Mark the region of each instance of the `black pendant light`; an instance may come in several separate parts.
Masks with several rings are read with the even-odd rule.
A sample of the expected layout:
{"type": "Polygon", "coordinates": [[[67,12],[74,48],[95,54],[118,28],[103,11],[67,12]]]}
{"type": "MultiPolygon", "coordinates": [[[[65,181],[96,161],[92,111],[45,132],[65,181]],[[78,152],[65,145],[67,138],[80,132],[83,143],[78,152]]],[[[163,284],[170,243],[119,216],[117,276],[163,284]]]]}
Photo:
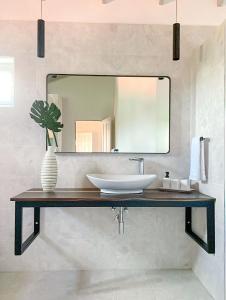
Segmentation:
{"type": "Polygon", "coordinates": [[[41,17],[37,22],[37,56],[41,58],[44,58],[45,56],[45,22],[42,18],[42,5],[44,0],[40,0],[41,2],[41,17]]]}
{"type": "Polygon", "coordinates": [[[178,61],[176,60],[180,60],[180,23],[177,22],[178,18],[178,5],[177,0],[176,1],[176,23],[173,24],[173,60],[178,61]]]}

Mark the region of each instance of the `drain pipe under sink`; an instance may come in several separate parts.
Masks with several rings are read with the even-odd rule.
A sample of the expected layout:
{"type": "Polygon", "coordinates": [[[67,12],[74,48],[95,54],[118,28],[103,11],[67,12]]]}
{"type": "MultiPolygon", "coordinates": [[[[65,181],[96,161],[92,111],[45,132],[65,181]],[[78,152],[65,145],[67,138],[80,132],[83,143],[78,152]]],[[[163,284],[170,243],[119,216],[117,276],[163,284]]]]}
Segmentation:
{"type": "MultiPolygon", "coordinates": [[[[119,221],[118,222],[118,231],[120,235],[124,234],[124,223],[125,225],[124,218],[124,214],[125,212],[128,213],[128,208],[126,207],[119,207],[115,216],[115,220],[119,221]]],[[[114,207],[112,209],[114,213],[116,210],[116,208],[114,207]]]]}

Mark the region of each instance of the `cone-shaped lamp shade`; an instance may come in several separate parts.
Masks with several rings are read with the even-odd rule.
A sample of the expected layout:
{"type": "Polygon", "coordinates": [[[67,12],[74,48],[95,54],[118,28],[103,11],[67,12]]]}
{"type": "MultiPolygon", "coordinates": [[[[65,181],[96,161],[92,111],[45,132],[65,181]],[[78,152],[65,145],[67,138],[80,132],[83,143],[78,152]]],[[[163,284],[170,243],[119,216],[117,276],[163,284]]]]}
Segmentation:
{"type": "Polygon", "coordinates": [[[45,21],[41,19],[38,19],[37,26],[37,56],[41,58],[44,58],[45,56],[45,21]]]}
{"type": "Polygon", "coordinates": [[[180,58],[180,25],[179,23],[175,23],[174,25],[173,23],[173,60],[179,60],[180,58]]]}

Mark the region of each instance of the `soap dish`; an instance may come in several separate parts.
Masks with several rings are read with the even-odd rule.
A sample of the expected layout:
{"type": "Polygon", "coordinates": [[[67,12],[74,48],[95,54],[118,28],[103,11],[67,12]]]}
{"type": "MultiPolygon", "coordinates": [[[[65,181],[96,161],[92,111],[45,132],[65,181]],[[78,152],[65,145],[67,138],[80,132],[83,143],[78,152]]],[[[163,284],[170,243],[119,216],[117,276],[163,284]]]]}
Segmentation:
{"type": "Polygon", "coordinates": [[[159,187],[158,190],[167,192],[171,192],[186,193],[192,193],[192,192],[196,190],[191,188],[187,190],[179,189],[173,189],[169,188],[159,187]]]}

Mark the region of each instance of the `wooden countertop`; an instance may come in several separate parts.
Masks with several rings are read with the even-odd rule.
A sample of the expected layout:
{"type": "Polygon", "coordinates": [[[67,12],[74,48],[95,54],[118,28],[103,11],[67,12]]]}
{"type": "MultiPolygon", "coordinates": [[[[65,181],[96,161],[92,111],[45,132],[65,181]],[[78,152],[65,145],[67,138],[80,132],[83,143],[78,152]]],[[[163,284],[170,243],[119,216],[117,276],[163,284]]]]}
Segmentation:
{"type": "Polygon", "coordinates": [[[118,195],[110,194],[105,194],[101,193],[98,189],[88,188],[67,188],[63,189],[57,189],[53,192],[44,192],[40,189],[31,189],[20,194],[10,199],[11,201],[20,202],[50,202],[77,202],[79,206],[95,206],[109,206],[114,205],[137,206],[151,206],[156,202],[160,203],[160,206],[164,206],[165,202],[169,203],[170,202],[173,204],[186,202],[187,204],[196,202],[201,203],[201,202],[207,204],[206,202],[214,202],[215,198],[202,194],[196,191],[189,193],[167,192],[154,189],[144,190],[143,194],[122,194],[118,195]]]}

